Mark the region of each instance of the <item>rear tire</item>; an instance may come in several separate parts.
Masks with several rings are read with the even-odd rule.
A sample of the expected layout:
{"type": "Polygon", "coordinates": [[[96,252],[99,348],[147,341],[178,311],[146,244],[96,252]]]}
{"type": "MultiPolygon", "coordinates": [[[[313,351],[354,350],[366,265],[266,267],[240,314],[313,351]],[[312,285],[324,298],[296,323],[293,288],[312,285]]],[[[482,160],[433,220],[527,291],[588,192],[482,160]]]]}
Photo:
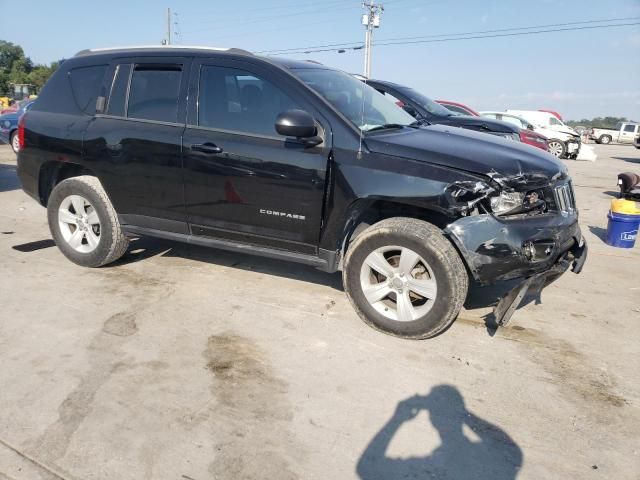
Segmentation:
{"type": "Polygon", "coordinates": [[[92,176],[80,176],[67,179],[59,183],[53,190],[48,201],[48,220],[51,233],[55,242],[63,254],[74,263],[87,267],[99,267],[114,262],[125,254],[129,241],[122,231],[116,212],[99,180],[92,176]]]}
{"type": "Polygon", "coordinates": [[[19,132],[15,131],[10,134],[10,144],[12,148],[13,152],[17,154],[19,150],[19,140],[18,133],[19,132]]]}
{"type": "Polygon", "coordinates": [[[601,135],[598,140],[600,144],[602,144],[607,145],[611,143],[612,139],[613,138],[609,135],[601,135]]]}
{"type": "Polygon", "coordinates": [[[468,275],[458,253],[437,227],[420,220],[409,218],[390,218],[375,224],[363,231],[350,245],[345,258],[343,273],[344,288],[354,308],[363,321],[373,328],[388,334],[409,339],[424,339],[434,337],[449,327],[456,318],[466,298],[468,286],[468,275]]]}

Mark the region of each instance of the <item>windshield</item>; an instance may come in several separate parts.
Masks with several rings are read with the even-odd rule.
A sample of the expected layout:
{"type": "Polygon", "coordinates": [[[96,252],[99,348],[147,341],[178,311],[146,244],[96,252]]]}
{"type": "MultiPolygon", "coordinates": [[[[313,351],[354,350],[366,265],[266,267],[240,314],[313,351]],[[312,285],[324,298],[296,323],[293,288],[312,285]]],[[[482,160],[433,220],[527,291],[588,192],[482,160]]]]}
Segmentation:
{"type": "Polygon", "coordinates": [[[437,116],[444,116],[446,117],[459,115],[459,114],[451,111],[420,93],[408,87],[403,87],[398,89],[401,93],[425,109],[431,114],[437,116]]]}
{"type": "Polygon", "coordinates": [[[321,95],[358,128],[365,131],[386,125],[408,126],[414,123],[415,119],[378,91],[361,81],[346,73],[334,70],[322,69],[294,69],[293,73],[311,88],[321,95]]]}

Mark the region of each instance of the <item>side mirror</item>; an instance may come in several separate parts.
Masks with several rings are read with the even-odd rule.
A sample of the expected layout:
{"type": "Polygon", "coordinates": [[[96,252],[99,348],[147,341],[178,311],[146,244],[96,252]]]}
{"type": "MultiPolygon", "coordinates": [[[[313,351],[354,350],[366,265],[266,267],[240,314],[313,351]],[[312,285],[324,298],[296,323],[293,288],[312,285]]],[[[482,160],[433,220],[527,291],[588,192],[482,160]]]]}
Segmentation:
{"type": "Polygon", "coordinates": [[[293,109],[283,112],[278,115],[275,122],[275,128],[278,134],[289,137],[293,137],[303,139],[313,137],[316,135],[317,131],[316,125],[313,117],[306,111],[293,109]]]}

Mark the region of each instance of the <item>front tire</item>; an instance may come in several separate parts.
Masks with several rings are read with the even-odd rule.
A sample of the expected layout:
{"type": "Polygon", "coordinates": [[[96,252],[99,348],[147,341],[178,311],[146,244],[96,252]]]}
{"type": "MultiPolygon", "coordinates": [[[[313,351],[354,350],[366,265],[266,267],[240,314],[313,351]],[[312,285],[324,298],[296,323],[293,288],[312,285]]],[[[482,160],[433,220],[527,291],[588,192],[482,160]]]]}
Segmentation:
{"type": "Polygon", "coordinates": [[[548,146],[549,152],[553,155],[558,158],[564,158],[566,154],[567,150],[565,143],[560,140],[556,139],[552,139],[548,141],[548,146]]]}
{"type": "Polygon", "coordinates": [[[609,135],[603,135],[599,137],[599,143],[602,144],[607,145],[611,143],[612,139],[613,138],[609,135]]]}
{"type": "Polygon", "coordinates": [[[47,206],[49,227],[54,240],[61,251],[72,262],[85,267],[99,267],[116,261],[127,251],[128,240],[122,231],[117,215],[107,195],[98,179],[92,176],[80,176],[67,179],[59,183],[52,191],[47,206]]]}
{"type": "Polygon", "coordinates": [[[10,134],[10,144],[12,148],[13,152],[17,154],[19,150],[19,140],[18,133],[19,132],[15,131],[10,134]]]}
{"type": "Polygon", "coordinates": [[[409,339],[424,339],[434,337],[449,327],[456,318],[465,300],[468,287],[468,275],[458,253],[437,227],[420,220],[408,218],[390,218],[375,224],[363,231],[350,245],[345,258],[343,273],[344,288],[354,308],[363,321],[373,328],[388,334],[409,339]]]}

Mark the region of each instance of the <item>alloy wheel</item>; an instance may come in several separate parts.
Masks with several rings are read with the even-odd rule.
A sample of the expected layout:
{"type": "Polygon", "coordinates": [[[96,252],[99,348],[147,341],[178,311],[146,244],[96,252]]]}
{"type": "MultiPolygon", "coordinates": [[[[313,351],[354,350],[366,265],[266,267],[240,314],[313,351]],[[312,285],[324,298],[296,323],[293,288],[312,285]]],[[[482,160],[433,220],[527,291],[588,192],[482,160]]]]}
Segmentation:
{"type": "Polygon", "coordinates": [[[555,142],[550,142],[548,146],[549,148],[549,153],[557,157],[561,156],[563,151],[563,147],[561,143],[557,142],[553,141],[555,142]]]}
{"type": "Polygon", "coordinates": [[[15,133],[12,137],[11,141],[11,145],[14,152],[17,153],[19,150],[20,146],[19,137],[17,133],[15,133]]]}
{"type": "Polygon", "coordinates": [[[368,255],[361,268],[360,281],[362,290],[366,299],[372,307],[385,317],[389,319],[401,322],[408,322],[416,320],[422,317],[431,310],[437,295],[437,284],[434,273],[428,263],[418,254],[409,248],[396,246],[387,246],[377,249],[368,255]]]}
{"type": "Polygon", "coordinates": [[[97,213],[94,207],[83,197],[79,195],[70,195],[61,202],[58,212],[58,218],[60,230],[65,241],[75,250],[81,253],[91,253],[96,249],[100,241],[101,229],[100,221],[97,213]]]}

